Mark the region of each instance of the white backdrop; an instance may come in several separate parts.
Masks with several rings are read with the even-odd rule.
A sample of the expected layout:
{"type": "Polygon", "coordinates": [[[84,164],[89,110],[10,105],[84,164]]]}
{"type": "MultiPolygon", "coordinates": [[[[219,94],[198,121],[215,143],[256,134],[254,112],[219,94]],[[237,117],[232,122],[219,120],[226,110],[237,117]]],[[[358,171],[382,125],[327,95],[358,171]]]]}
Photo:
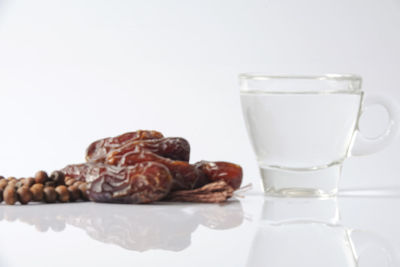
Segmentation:
{"type": "MultiPolygon", "coordinates": [[[[191,142],[193,162],[202,159],[234,161],[244,166],[245,181],[259,185],[259,173],[242,120],[237,78],[237,73],[253,71],[280,74],[353,73],[363,75],[365,92],[380,92],[400,101],[400,0],[367,1],[309,0],[251,0],[189,1],[177,0],[118,1],[0,0],[0,173],[6,176],[29,176],[39,169],[51,171],[70,163],[83,161],[85,148],[92,140],[136,129],[158,129],[168,136],[183,136],[191,142]]],[[[388,149],[371,156],[350,159],[345,163],[341,188],[400,187],[399,138],[388,149]]],[[[371,114],[365,126],[373,131],[384,125],[384,114],[371,114]]]]}

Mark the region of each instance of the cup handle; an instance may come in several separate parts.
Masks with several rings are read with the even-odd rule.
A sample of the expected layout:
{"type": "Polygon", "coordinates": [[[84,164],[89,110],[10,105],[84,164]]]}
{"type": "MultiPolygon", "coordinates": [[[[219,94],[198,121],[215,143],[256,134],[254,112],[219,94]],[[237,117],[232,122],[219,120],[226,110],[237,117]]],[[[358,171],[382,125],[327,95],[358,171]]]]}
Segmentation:
{"type": "Polygon", "coordinates": [[[383,254],[385,261],[386,265],[379,265],[382,267],[398,267],[400,263],[398,253],[396,250],[396,247],[391,244],[385,239],[375,234],[368,232],[360,230],[349,230],[348,234],[353,250],[354,256],[358,266],[362,267],[363,265],[359,263],[365,253],[371,253],[371,249],[383,254]]]}
{"type": "Polygon", "coordinates": [[[393,100],[389,98],[382,95],[368,95],[363,102],[362,109],[359,115],[361,117],[364,111],[369,107],[373,105],[379,105],[385,108],[389,116],[389,122],[386,129],[384,133],[374,138],[369,138],[365,137],[359,129],[359,127],[357,124],[357,135],[354,141],[353,147],[350,153],[354,156],[360,156],[375,153],[383,149],[387,146],[394,140],[397,135],[399,131],[400,109],[398,104],[393,100]]]}

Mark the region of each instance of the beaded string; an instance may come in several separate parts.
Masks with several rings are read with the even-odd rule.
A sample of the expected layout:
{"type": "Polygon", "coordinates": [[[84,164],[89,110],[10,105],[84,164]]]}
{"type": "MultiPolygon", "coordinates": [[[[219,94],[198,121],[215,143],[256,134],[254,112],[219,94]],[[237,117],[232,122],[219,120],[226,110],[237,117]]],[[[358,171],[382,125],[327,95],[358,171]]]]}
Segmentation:
{"type": "Polygon", "coordinates": [[[35,177],[25,178],[20,178],[18,179],[14,177],[5,178],[0,175],[0,202],[4,202],[9,205],[13,205],[18,202],[21,204],[27,204],[30,202],[44,202],[48,203],[63,202],[61,203],[80,201],[88,201],[87,188],[87,182],[78,181],[68,176],[64,176],[64,172],[56,171],[49,176],[45,171],[38,171],[35,175],[35,177]]]}

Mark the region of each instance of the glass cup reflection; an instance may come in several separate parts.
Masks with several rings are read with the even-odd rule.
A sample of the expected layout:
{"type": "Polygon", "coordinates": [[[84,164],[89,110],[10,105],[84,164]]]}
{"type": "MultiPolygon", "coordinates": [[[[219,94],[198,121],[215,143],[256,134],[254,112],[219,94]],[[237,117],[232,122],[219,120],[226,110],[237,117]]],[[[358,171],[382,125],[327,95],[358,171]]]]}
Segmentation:
{"type": "Polygon", "coordinates": [[[300,266],[315,267],[363,267],[360,262],[367,248],[374,248],[374,252],[380,253],[384,250],[382,266],[392,267],[397,266],[395,252],[383,238],[377,238],[375,234],[368,232],[351,229],[340,224],[340,216],[336,198],[324,199],[301,198],[293,199],[277,199],[266,199],[263,206],[261,219],[257,228],[249,254],[246,266],[251,267],[267,266],[272,267],[300,266]]]}

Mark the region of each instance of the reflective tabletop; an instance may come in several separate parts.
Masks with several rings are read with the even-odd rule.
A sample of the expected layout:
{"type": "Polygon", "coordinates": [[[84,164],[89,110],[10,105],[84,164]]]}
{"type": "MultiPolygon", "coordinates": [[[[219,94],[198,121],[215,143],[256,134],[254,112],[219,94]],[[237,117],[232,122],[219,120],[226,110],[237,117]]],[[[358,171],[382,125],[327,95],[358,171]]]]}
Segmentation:
{"type": "Polygon", "coordinates": [[[157,266],[303,266],[311,267],[316,266],[360,267],[369,266],[400,266],[400,217],[398,208],[400,204],[400,189],[383,189],[371,191],[349,190],[341,192],[337,198],[320,199],[314,198],[277,198],[265,197],[261,192],[250,191],[224,204],[160,203],[148,205],[129,205],[86,203],[17,205],[13,206],[0,205],[0,266],[12,267],[17,266],[157,266]]]}

